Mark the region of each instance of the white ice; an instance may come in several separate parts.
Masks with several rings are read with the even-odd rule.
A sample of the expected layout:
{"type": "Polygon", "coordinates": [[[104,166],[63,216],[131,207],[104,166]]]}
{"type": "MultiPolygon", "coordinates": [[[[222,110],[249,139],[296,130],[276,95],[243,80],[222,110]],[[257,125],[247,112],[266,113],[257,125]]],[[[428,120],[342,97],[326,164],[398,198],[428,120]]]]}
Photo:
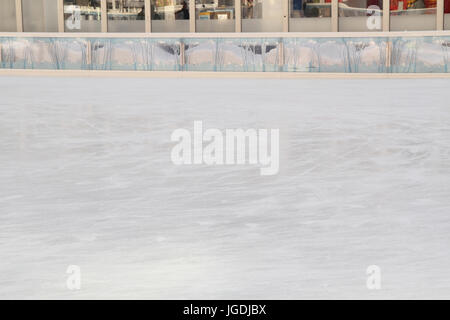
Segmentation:
{"type": "Polygon", "coordinates": [[[397,298],[450,298],[450,80],[307,80],[72,78],[0,77],[0,298],[97,298],[202,299],[397,298]],[[206,128],[280,128],[280,173],[274,176],[260,176],[258,168],[250,166],[174,166],[170,160],[172,130],[179,128],[192,129],[194,120],[202,120],[206,128]],[[69,265],[81,266],[82,290],[68,291],[66,270],[69,265]],[[381,290],[368,290],[366,270],[371,264],[381,267],[381,290]]]}

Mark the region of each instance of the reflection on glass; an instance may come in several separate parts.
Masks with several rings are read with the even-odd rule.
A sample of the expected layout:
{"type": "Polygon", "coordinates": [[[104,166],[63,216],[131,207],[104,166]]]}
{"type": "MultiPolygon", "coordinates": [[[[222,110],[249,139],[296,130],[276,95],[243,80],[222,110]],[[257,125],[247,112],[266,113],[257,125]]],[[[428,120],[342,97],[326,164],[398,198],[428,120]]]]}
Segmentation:
{"type": "Polygon", "coordinates": [[[390,27],[391,31],[411,31],[432,30],[436,30],[436,12],[437,0],[390,0],[390,27]]]}
{"type": "Polygon", "coordinates": [[[235,13],[234,0],[196,0],[196,32],[235,32],[235,13]]]}
{"type": "Polygon", "coordinates": [[[64,0],[64,8],[65,28],[65,32],[101,32],[101,0],[64,0]]]}
{"type": "Polygon", "coordinates": [[[145,32],[145,7],[144,0],[107,0],[108,32],[145,32]]]}
{"type": "Polygon", "coordinates": [[[271,72],[280,70],[279,57],[279,40],[267,38],[261,39],[199,39],[192,38],[184,40],[185,48],[185,71],[203,71],[254,72],[271,72]]]}
{"type": "Polygon", "coordinates": [[[241,8],[242,16],[242,32],[278,32],[282,31],[283,12],[282,5],[282,1],[268,1],[246,0],[241,0],[242,10],[241,8]]]}
{"type": "MultiPolygon", "coordinates": [[[[132,38],[126,39],[114,37],[37,37],[32,39],[28,37],[5,37],[1,38],[2,54],[0,68],[15,69],[115,70],[163,70],[210,71],[238,71],[245,72],[260,71],[311,72],[386,73],[427,73],[450,72],[450,62],[448,53],[450,49],[449,37],[432,34],[428,36],[418,37],[407,36],[403,37],[310,37],[291,35],[284,38],[230,38],[216,37],[194,38],[132,38]],[[184,44],[184,54],[181,54],[181,40],[184,44]],[[280,59],[283,53],[283,67],[280,59]]],[[[226,93],[217,96],[218,99],[226,100],[226,93]]]]}
{"type": "Polygon", "coordinates": [[[17,27],[16,26],[15,0],[0,0],[0,32],[15,32],[17,27]]]}
{"type": "Polygon", "coordinates": [[[57,2],[53,0],[22,0],[22,4],[23,30],[26,32],[58,32],[57,9],[57,2]]]}
{"type": "Polygon", "coordinates": [[[331,31],[331,0],[290,0],[290,8],[289,31],[294,32],[313,32],[317,31],[324,32],[331,31]]]}
{"type": "Polygon", "coordinates": [[[152,0],[151,16],[152,26],[152,32],[189,32],[189,21],[190,17],[189,6],[189,0],[152,0]]]}
{"type": "Polygon", "coordinates": [[[339,31],[362,31],[366,32],[371,31],[382,31],[382,14],[383,0],[339,0],[339,31]]]}
{"type": "Polygon", "coordinates": [[[444,0],[444,29],[446,30],[450,30],[450,0],[444,0]]]}

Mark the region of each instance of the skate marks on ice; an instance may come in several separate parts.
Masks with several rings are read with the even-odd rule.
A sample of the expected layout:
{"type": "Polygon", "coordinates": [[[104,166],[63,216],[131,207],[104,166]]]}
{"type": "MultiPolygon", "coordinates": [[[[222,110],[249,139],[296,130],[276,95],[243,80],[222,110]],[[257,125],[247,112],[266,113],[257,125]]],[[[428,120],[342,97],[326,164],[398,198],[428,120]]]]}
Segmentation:
{"type": "Polygon", "coordinates": [[[449,298],[450,236],[450,118],[448,80],[332,80],[156,79],[20,78],[6,77],[0,80],[0,296],[6,298],[330,298],[449,298]],[[280,128],[280,172],[273,176],[260,176],[258,168],[247,166],[174,166],[170,159],[170,135],[176,128],[192,128],[194,120],[202,120],[206,128],[280,128]],[[373,264],[381,268],[381,290],[368,290],[366,269],[373,264]],[[66,285],[68,266],[81,267],[81,290],[69,290],[66,285]]]}

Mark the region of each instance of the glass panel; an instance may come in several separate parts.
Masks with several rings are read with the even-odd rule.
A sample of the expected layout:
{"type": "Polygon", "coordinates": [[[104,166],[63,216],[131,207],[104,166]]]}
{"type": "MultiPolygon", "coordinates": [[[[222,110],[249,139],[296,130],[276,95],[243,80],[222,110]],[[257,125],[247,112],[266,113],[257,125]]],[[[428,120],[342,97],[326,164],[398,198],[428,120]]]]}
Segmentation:
{"type": "Polygon", "coordinates": [[[241,0],[242,8],[242,32],[281,32],[283,29],[283,14],[282,1],[258,0],[241,0]]]}
{"type": "Polygon", "coordinates": [[[93,48],[91,55],[92,59],[90,69],[95,70],[141,70],[178,71],[180,68],[180,42],[176,39],[166,39],[162,40],[156,39],[126,39],[114,38],[110,39],[100,38],[92,39],[90,47],[93,48]]]}
{"type": "Polygon", "coordinates": [[[292,32],[331,32],[331,0],[290,0],[290,8],[289,31],[292,32]]]}
{"type": "Polygon", "coordinates": [[[279,71],[279,41],[276,39],[185,39],[185,58],[186,62],[185,71],[214,71],[267,72],[279,71]]]}
{"type": "Polygon", "coordinates": [[[383,0],[339,0],[339,31],[358,31],[362,32],[375,31],[382,31],[382,14],[383,0]]]}
{"type": "Polygon", "coordinates": [[[190,17],[189,6],[189,0],[152,0],[152,17],[151,15],[152,23],[152,32],[189,32],[189,21],[190,17]]]}
{"type": "Polygon", "coordinates": [[[235,13],[234,0],[196,0],[196,32],[235,32],[235,13]]]}
{"type": "Polygon", "coordinates": [[[390,5],[390,27],[391,31],[413,31],[436,30],[436,8],[437,0],[391,0],[390,5]]]}
{"type": "Polygon", "coordinates": [[[22,0],[23,20],[23,28],[24,32],[58,32],[57,3],[55,0],[22,0]]]}
{"type": "Polygon", "coordinates": [[[450,36],[398,37],[295,37],[291,36],[283,39],[263,38],[232,38],[226,39],[218,37],[157,39],[153,38],[133,38],[129,39],[97,37],[93,38],[73,37],[0,37],[0,45],[1,51],[0,68],[9,69],[64,69],[87,70],[129,70],[214,71],[269,72],[273,71],[296,72],[401,73],[450,73],[450,36]],[[180,42],[184,42],[184,55],[181,54],[180,42]],[[279,65],[281,54],[283,55],[283,66],[279,65]],[[280,51],[280,42],[284,44],[280,51]]]}
{"type": "Polygon", "coordinates": [[[450,0],[444,0],[444,29],[446,30],[450,30],[450,0]]]}
{"type": "Polygon", "coordinates": [[[0,0],[0,31],[5,32],[16,32],[16,19],[15,4],[15,0],[0,0]]]}
{"type": "Polygon", "coordinates": [[[373,73],[388,72],[386,61],[386,38],[381,37],[377,38],[372,38],[367,37],[363,38],[284,38],[284,71],[305,72],[341,72],[356,73],[360,72],[373,73]]]}
{"type": "Polygon", "coordinates": [[[101,0],[64,0],[64,7],[65,29],[66,32],[101,32],[101,0]]]}
{"type": "Polygon", "coordinates": [[[68,38],[48,38],[44,37],[34,38],[0,38],[0,43],[2,50],[2,58],[0,62],[0,68],[15,69],[52,69],[75,70],[128,70],[135,71],[139,70],[172,71],[180,71],[180,41],[176,39],[159,39],[135,38],[131,39],[111,38],[84,38],[80,37],[68,38]]]}
{"type": "Polygon", "coordinates": [[[144,0],[107,0],[108,24],[108,32],[145,32],[145,7],[144,0]]]}

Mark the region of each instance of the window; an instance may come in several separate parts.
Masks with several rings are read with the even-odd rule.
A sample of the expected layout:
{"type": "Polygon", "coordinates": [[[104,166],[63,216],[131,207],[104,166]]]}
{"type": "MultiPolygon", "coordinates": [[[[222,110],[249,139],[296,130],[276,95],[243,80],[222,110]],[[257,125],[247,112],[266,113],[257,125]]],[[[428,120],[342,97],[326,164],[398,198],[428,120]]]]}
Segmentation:
{"type": "Polygon", "coordinates": [[[189,32],[189,21],[190,17],[189,0],[152,0],[151,20],[152,26],[152,32],[189,32]]]}
{"type": "Polygon", "coordinates": [[[16,15],[15,0],[0,0],[0,31],[3,32],[13,32],[17,31],[16,20],[16,15]]]}
{"type": "Polygon", "coordinates": [[[241,0],[242,10],[241,8],[242,18],[242,32],[279,32],[283,31],[283,12],[282,1],[242,0],[241,0]]]}
{"type": "Polygon", "coordinates": [[[413,31],[436,30],[436,10],[437,0],[390,0],[390,31],[413,31]]]}
{"type": "Polygon", "coordinates": [[[382,14],[383,0],[339,0],[338,8],[339,14],[339,31],[357,31],[361,32],[378,31],[382,31],[382,14]]]}
{"type": "Polygon", "coordinates": [[[101,32],[101,0],[64,0],[64,7],[65,29],[66,32],[101,32]]]}
{"type": "Polygon", "coordinates": [[[324,32],[331,31],[331,0],[290,0],[290,8],[289,31],[294,32],[316,32],[314,31],[324,32]]]}
{"type": "Polygon", "coordinates": [[[22,0],[22,10],[23,28],[24,32],[58,32],[58,18],[57,1],[51,0],[22,0]]]}
{"type": "Polygon", "coordinates": [[[450,30],[450,0],[444,0],[444,29],[446,30],[450,30]]]}
{"type": "Polygon", "coordinates": [[[144,0],[108,0],[107,3],[108,28],[108,32],[145,32],[145,7],[144,0]]]}
{"type": "Polygon", "coordinates": [[[196,0],[196,32],[235,32],[235,13],[234,0],[196,0]]]}

